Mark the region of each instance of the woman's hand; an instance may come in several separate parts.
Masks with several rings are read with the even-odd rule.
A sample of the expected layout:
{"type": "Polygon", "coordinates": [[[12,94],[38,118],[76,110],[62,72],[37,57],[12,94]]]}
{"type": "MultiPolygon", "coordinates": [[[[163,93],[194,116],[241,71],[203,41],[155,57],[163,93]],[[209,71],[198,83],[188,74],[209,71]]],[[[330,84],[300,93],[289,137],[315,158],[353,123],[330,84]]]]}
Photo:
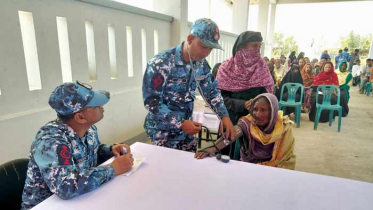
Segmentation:
{"type": "Polygon", "coordinates": [[[213,153],[214,155],[217,151],[215,147],[210,147],[204,150],[208,152],[200,151],[197,152],[197,154],[196,152],[194,157],[197,159],[202,159],[208,156],[210,156],[211,157],[213,153]],[[210,153],[212,154],[209,154],[210,153]]]}

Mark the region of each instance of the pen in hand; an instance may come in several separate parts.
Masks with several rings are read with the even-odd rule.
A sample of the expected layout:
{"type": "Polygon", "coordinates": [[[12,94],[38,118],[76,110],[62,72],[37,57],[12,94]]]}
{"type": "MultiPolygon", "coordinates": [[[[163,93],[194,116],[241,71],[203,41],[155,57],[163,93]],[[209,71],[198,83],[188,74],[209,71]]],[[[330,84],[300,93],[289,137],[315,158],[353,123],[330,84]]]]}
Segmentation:
{"type": "Polygon", "coordinates": [[[127,154],[127,150],[124,146],[123,149],[124,154],[127,154]]]}

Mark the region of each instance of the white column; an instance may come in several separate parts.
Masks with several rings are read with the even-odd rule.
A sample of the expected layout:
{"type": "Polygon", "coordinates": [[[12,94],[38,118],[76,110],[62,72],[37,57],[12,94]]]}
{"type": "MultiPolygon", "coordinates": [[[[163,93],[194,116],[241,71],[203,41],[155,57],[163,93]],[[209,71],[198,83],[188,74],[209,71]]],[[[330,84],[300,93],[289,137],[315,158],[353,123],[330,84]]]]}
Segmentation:
{"type": "Polygon", "coordinates": [[[264,45],[262,46],[261,53],[263,56],[266,47],[267,41],[267,34],[268,20],[269,16],[268,14],[269,10],[269,6],[270,0],[260,0],[259,3],[258,22],[258,31],[262,33],[261,34],[263,38],[264,45]]]}
{"type": "Polygon", "coordinates": [[[370,49],[369,51],[369,55],[368,58],[369,58],[373,59],[373,39],[372,37],[370,49]]]}
{"type": "Polygon", "coordinates": [[[276,8],[277,4],[272,4],[270,5],[271,9],[270,20],[269,26],[269,30],[267,36],[267,42],[265,47],[264,56],[271,58],[272,51],[273,47],[274,37],[275,19],[276,15],[276,8]]]}
{"type": "Polygon", "coordinates": [[[247,31],[248,22],[249,6],[250,0],[235,0],[233,4],[232,11],[233,16],[232,17],[232,33],[239,34],[240,34],[245,31],[247,31]]]}
{"type": "Polygon", "coordinates": [[[188,20],[188,0],[153,0],[153,8],[155,12],[159,12],[160,13],[172,16],[174,19],[171,26],[171,43],[174,47],[175,46],[179,44],[183,41],[186,40],[188,33],[189,35],[188,20]]]}

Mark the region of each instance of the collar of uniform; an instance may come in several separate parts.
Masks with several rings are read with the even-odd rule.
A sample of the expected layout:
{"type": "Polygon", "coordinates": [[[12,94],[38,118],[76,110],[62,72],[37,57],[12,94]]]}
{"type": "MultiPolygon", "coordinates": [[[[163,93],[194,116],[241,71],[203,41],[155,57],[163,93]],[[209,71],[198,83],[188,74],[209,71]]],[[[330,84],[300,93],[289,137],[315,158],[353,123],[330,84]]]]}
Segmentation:
{"type": "MultiPolygon", "coordinates": [[[[184,42],[180,43],[176,48],[175,57],[175,65],[180,65],[178,66],[190,64],[189,62],[185,62],[183,59],[182,55],[182,51],[184,42]]],[[[202,64],[203,60],[201,61],[195,61],[195,66],[200,66],[202,64]]]]}
{"type": "Polygon", "coordinates": [[[79,139],[83,141],[83,139],[87,137],[88,133],[91,128],[91,127],[87,130],[82,138],[80,138],[80,136],[75,132],[73,128],[72,128],[67,124],[60,120],[57,121],[60,123],[65,127],[67,131],[69,136],[72,137],[79,139]]]}

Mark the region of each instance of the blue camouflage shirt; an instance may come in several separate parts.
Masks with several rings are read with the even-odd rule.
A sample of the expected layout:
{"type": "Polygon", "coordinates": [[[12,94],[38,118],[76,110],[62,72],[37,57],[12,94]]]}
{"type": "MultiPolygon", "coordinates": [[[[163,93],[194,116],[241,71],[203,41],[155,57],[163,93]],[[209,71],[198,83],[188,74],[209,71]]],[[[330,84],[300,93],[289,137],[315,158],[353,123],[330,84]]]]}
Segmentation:
{"type": "Polygon", "coordinates": [[[339,56],[338,64],[339,63],[340,63],[344,61],[349,62],[351,57],[351,55],[347,52],[346,51],[342,52],[339,56]]]}
{"type": "Polygon", "coordinates": [[[191,67],[191,63],[183,61],[182,54],[182,50],[183,42],[182,44],[158,54],[148,62],[146,70],[143,79],[143,84],[142,88],[143,94],[143,99],[145,107],[149,112],[146,117],[144,127],[148,136],[153,142],[153,144],[185,150],[189,150],[192,146],[188,146],[194,138],[184,132],[180,128],[184,120],[191,120],[192,116],[195,96],[195,92],[197,85],[194,77],[199,83],[203,93],[211,107],[222,117],[229,115],[223,101],[220,91],[217,87],[217,80],[212,82],[211,77],[210,68],[205,59],[199,62],[193,63],[194,72],[191,67]]]}
{"type": "Polygon", "coordinates": [[[24,189],[22,197],[22,209],[30,209],[50,196],[54,194],[63,199],[69,199],[93,190],[114,177],[114,168],[110,165],[96,167],[98,156],[109,158],[112,154],[109,145],[101,144],[98,137],[97,129],[94,125],[89,128],[84,137],[80,138],[77,133],[74,132],[72,128],[60,121],[56,120],[48,123],[39,130],[31,145],[27,175],[24,189]]]}

